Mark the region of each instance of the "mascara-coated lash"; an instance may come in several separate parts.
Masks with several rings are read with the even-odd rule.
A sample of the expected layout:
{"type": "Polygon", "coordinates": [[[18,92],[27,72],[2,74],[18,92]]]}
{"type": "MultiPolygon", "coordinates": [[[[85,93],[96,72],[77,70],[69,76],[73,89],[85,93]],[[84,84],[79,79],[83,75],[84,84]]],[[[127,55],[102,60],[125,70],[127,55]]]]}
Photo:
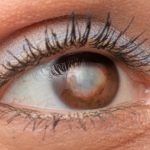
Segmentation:
{"type": "Polygon", "coordinates": [[[78,16],[73,13],[69,18],[65,26],[65,30],[63,36],[59,34],[59,31],[55,31],[58,29],[51,28],[47,25],[43,31],[44,35],[44,39],[40,39],[43,41],[41,45],[33,43],[26,35],[24,38],[24,42],[21,47],[23,51],[24,55],[18,54],[14,54],[12,50],[7,49],[7,54],[13,61],[8,60],[1,64],[1,67],[4,71],[0,75],[0,86],[4,85],[8,81],[12,78],[11,77],[22,71],[24,71],[27,67],[39,64],[40,60],[46,57],[50,57],[57,54],[62,52],[67,51],[72,47],[75,47],[77,50],[79,47],[83,47],[87,45],[92,48],[94,48],[100,51],[104,51],[105,50],[129,66],[142,71],[149,72],[150,58],[148,49],[144,48],[141,45],[147,40],[145,39],[138,43],[137,41],[142,34],[142,33],[130,39],[126,38],[124,35],[132,23],[133,19],[128,23],[124,30],[120,32],[115,29],[112,25],[110,14],[108,13],[105,23],[100,23],[96,25],[96,30],[91,16],[86,16],[81,22],[78,16]]]}

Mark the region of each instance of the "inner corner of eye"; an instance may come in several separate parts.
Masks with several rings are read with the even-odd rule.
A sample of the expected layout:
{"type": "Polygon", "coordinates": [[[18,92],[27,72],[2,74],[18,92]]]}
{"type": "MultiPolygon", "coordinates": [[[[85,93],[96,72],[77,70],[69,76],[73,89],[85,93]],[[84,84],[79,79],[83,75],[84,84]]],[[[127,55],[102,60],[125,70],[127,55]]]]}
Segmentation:
{"type": "Polygon", "coordinates": [[[132,102],[135,98],[143,90],[140,85],[131,81],[127,74],[120,68],[110,59],[98,53],[87,51],[89,52],[78,52],[69,54],[65,54],[56,59],[56,58],[48,63],[36,66],[21,75],[13,81],[8,84],[5,90],[0,90],[0,93],[3,93],[1,97],[1,101],[12,105],[16,104],[25,107],[32,107],[44,109],[55,110],[84,110],[99,109],[104,108],[109,106],[113,106],[127,101],[132,102]]]}

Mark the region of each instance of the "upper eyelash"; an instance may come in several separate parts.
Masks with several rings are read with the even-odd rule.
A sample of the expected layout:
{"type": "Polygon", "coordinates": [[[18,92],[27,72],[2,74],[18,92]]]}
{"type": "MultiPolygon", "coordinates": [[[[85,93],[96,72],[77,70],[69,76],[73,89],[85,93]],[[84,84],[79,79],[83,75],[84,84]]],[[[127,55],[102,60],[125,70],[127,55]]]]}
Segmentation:
{"type": "MultiPolygon", "coordinates": [[[[133,17],[131,20],[125,28],[125,29],[120,32],[117,33],[115,29],[112,27],[112,23],[110,15],[110,13],[108,13],[103,29],[93,36],[93,37],[89,38],[89,36],[92,24],[92,18],[91,16],[87,16],[85,28],[84,32],[82,34],[79,28],[78,19],[74,13],[72,13],[71,17],[68,19],[70,20],[67,25],[65,38],[61,44],[56,33],[51,30],[52,43],[51,41],[50,41],[48,32],[48,28],[46,26],[45,33],[45,47],[47,51],[46,53],[41,49],[39,47],[35,46],[30,42],[28,38],[25,37],[25,40],[28,47],[28,51],[23,45],[23,50],[25,51],[26,55],[26,59],[22,60],[18,58],[12,53],[9,50],[8,52],[18,63],[17,65],[13,65],[11,62],[7,62],[7,64],[2,64],[3,67],[7,70],[8,70],[7,74],[1,74],[0,77],[0,85],[2,85],[7,81],[8,81],[11,76],[18,72],[20,72],[26,69],[26,67],[38,64],[43,57],[48,57],[57,53],[61,51],[63,51],[70,46],[81,47],[85,46],[87,43],[92,47],[99,49],[105,49],[114,55],[119,59],[120,59],[129,66],[140,70],[139,68],[143,67],[148,66],[150,65],[149,54],[145,54],[145,49],[139,48],[147,39],[145,39],[139,43],[135,42],[142,36],[143,32],[136,36],[128,40],[124,44],[120,45],[119,46],[118,42],[124,35],[126,33],[133,22],[133,17]],[[137,50],[138,49],[139,50],[136,54],[131,54],[137,50]],[[112,39],[113,38],[115,34],[116,38],[112,39]]],[[[145,69],[144,71],[150,71],[145,69]]]]}

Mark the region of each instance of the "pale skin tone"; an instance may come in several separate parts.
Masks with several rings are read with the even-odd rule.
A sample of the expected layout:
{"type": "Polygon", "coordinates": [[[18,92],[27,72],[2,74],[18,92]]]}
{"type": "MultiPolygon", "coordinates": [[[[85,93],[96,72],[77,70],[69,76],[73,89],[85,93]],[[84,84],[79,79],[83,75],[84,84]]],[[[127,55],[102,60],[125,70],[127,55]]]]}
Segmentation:
{"type": "MultiPolygon", "coordinates": [[[[95,126],[89,121],[87,121],[87,131],[81,128],[75,127],[72,130],[68,128],[68,124],[66,120],[58,126],[55,131],[49,130],[45,140],[42,140],[42,136],[40,131],[33,132],[30,128],[25,131],[22,131],[22,127],[23,121],[20,123],[17,119],[14,123],[7,125],[4,119],[0,120],[0,150],[19,150],[17,149],[25,150],[60,150],[58,149],[65,150],[99,150],[97,149],[106,150],[149,150],[150,148],[150,129],[149,122],[150,116],[148,106],[141,107],[135,108],[135,112],[138,112],[138,117],[131,114],[123,112],[117,112],[117,119],[113,122],[114,117],[110,116],[104,121],[95,118],[95,126]]],[[[136,19],[134,23],[128,32],[130,36],[137,34],[141,31],[146,30],[145,37],[150,37],[150,27],[149,29],[150,21],[149,17],[150,15],[150,1],[146,0],[99,0],[52,0],[35,0],[37,1],[29,0],[4,0],[0,2],[0,37],[1,41],[6,40],[9,35],[14,33],[25,27],[29,26],[47,19],[51,19],[67,15],[74,11],[75,12],[81,15],[88,13],[92,14],[96,18],[103,22],[107,13],[111,11],[113,23],[118,30],[123,28],[127,23],[134,15],[136,19]]],[[[72,127],[73,126],[78,126],[76,120],[72,123],[72,127]]],[[[149,76],[148,78],[142,81],[145,82],[149,80],[149,76]]],[[[145,44],[150,45],[149,41],[145,44]]]]}

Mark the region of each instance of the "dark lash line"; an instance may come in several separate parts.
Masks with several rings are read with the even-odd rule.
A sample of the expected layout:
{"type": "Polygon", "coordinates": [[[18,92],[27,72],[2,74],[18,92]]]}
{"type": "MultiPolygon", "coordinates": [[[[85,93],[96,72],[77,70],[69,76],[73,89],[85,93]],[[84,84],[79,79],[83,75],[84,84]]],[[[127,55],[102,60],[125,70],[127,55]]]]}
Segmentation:
{"type": "MultiPolygon", "coordinates": [[[[78,53],[65,55],[55,61],[54,64],[48,66],[49,73],[49,77],[52,78],[57,77],[61,75],[64,75],[69,69],[70,68],[75,65],[79,65],[84,64],[88,65],[90,63],[97,63],[104,64],[106,67],[110,61],[107,57],[97,54],[96,54],[92,52],[78,52],[78,53]]],[[[113,64],[113,61],[110,63],[113,64]]],[[[110,64],[109,65],[110,67],[110,64]]]]}
{"type": "MultiPolygon", "coordinates": [[[[0,77],[1,78],[0,85],[2,86],[17,72],[21,72],[25,70],[28,65],[28,67],[30,66],[39,64],[40,60],[44,57],[48,57],[52,55],[54,55],[58,52],[59,52],[72,45],[76,46],[77,41],[76,40],[76,30],[74,29],[75,27],[75,21],[77,26],[77,22],[75,19],[75,14],[73,13],[70,18],[71,18],[71,31],[72,31],[69,36],[69,21],[68,23],[66,31],[66,35],[64,41],[63,46],[59,46],[61,45],[58,40],[57,38],[57,34],[55,33],[51,30],[52,40],[53,38],[53,43],[54,44],[50,43],[48,32],[48,28],[46,26],[45,33],[45,45],[47,52],[48,53],[43,53],[42,50],[37,47],[33,46],[33,45],[25,36],[25,41],[28,47],[28,50],[26,48],[24,44],[23,47],[24,52],[25,50],[26,56],[26,60],[23,61],[19,59],[11,53],[8,50],[8,52],[18,63],[18,65],[14,65],[10,63],[12,62],[7,62],[7,65],[1,64],[5,69],[9,71],[9,74],[1,74],[0,77]],[[36,50],[40,55],[34,54],[36,53],[32,50],[36,50]],[[70,44],[71,42],[72,44],[70,44]],[[4,77],[5,75],[5,79],[4,77]],[[6,77],[7,75],[7,79],[6,77]],[[29,50],[29,53],[28,51],[29,50]]],[[[91,27],[91,17],[88,17],[86,27],[83,36],[81,36],[80,29],[78,32],[80,36],[79,37],[80,47],[85,45],[87,42],[91,27]]],[[[78,26],[78,29],[80,28],[78,26]]]]}
{"type": "MultiPolygon", "coordinates": [[[[116,46],[117,42],[128,30],[132,24],[134,20],[134,16],[127,25],[124,30],[121,31],[113,42],[112,43],[112,38],[115,32],[115,30],[112,30],[111,27],[111,20],[110,13],[108,13],[107,17],[103,30],[99,30],[98,34],[94,35],[91,39],[92,39],[92,42],[90,42],[90,46],[91,44],[94,48],[101,49],[99,48],[106,49],[117,56],[124,61],[124,62],[132,67],[134,67],[129,63],[128,59],[129,60],[128,58],[136,57],[142,53],[144,53],[144,51],[142,51],[139,53],[135,55],[129,56],[127,58],[123,56],[126,56],[131,53],[148,40],[146,39],[145,39],[138,44],[133,46],[133,43],[137,41],[144,33],[145,32],[142,32],[136,36],[130,39],[127,43],[123,45],[118,48],[116,46]],[[124,52],[125,49],[130,49],[126,52],[124,52]],[[110,38],[109,37],[108,39],[109,35],[111,35],[110,38]],[[131,45],[132,45],[132,47],[130,47],[131,45]],[[116,49],[117,51],[117,52],[115,51],[116,49]]],[[[83,35],[87,35],[81,38],[81,35],[80,30],[78,30],[79,38],[79,42],[75,40],[76,38],[75,17],[73,13],[72,27],[74,30],[72,28],[72,34],[74,38],[75,39],[70,42],[71,44],[76,46],[75,42],[80,44],[79,47],[86,44],[88,40],[91,27],[91,18],[89,17],[87,22],[86,25],[86,29],[83,35]],[[86,39],[84,43],[80,42],[82,41],[80,39],[86,39]],[[81,44],[79,43],[83,43],[81,44]]],[[[54,64],[51,69],[52,75],[56,76],[57,75],[63,75],[61,74],[65,71],[62,68],[61,64],[54,64]]],[[[134,62],[139,62],[140,60],[144,60],[148,58],[149,56],[150,55],[145,55],[147,56],[139,60],[135,59],[132,60],[132,64],[134,62]]],[[[144,65],[142,64],[139,65],[135,64],[136,68],[144,65]]],[[[68,26],[67,29],[67,34],[65,35],[68,35],[68,26]]],[[[79,29],[78,25],[77,23],[77,29],[79,29]]],[[[148,63],[144,64],[145,65],[149,64],[149,61],[148,63]]],[[[67,41],[66,38],[65,41],[67,41]]],[[[78,64],[78,61],[77,62],[78,64]]]]}
{"type": "MultiPolygon", "coordinates": [[[[11,62],[7,62],[7,65],[2,64],[2,65],[5,69],[9,70],[9,74],[5,75],[1,74],[0,77],[2,80],[0,81],[1,85],[2,85],[12,77],[16,72],[20,72],[25,70],[27,66],[38,65],[43,56],[44,57],[48,57],[55,54],[60,51],[61,51],[70,46],[73,45],[77,47],[81,47],[85,45],[88,41],[90,31],[91,27],[91,16],[87,17],[86,26],[83,35],[81,35],[81,34],[77,20],[74,13],[73,12],[70,18],[71,20],[71,31],[69,35],[69,21],[68,23],[66,31],[66,36],[62,45],[62,47],[57,37],[57,34],[52,31],[51,32],[53,43],[50,43],[50,42],[48,34],[48,30],[46,27],[45,34],[45,45],[47,52],[48,53],[43,53],[43,51],[37,47],[33,46],[33,45],[25,36],[25,41],[28,47],[28,51],[24,45],[23,44],[23,48],[27,56],[27,59],[23,61],[19,59],[18,58],[8,51],[8,53],[18,61],[18,65],[14,66],[11,62]],[[79,38],[77,41],[76,35],[78,31],[79,38]],[[40,55],[34,54],[36,53],[32,50],[36,50],[40,55]],[[7,80],[6,78],[7,75],[7,80]]],[[[120,37],[125,34],[133,22],[134,18],[131,19],[131,20],[127,26],[123,31],[119,33],[115,40],[111,43],[113,34],[114,36],[115,30],[111,30],[111,26],[112,22],[111,20],[110,13],[108,13],[106,21],[103,30],[99,30],[99,33],[93,36],[90,40],[90,45],[98,49],[103,48],[101,49],[106,49],[117,56],[121,59],[127,64],[133,67],[131,64],[133,61],[129,64],[128,57],[124,57],[130,52],[131,53],[144,43],[147,39],[144,40],[131,48],[130,47],[143,33],[138,35],[130,40],[125,44],[119,47],[120,48],[117,47],[115,48],[117,42],[120,37]],[[126,54],[123,50],[125,49],[130,49],[126,54]],[[107,39],[110,34],[112,34],[111,35],[110,39],[107,39]],[[118,50],[119,48],[119,51],[115,52],[116,48],[118,50]]],[[[137,62],[136,67],[142,66],[141,65],[137,59],[137,62]]],[[[140,54],[144,52],[142,50],[140,54]]],[[[134,55],[132,57],[136,56],[138,55],[134,55]]],[[[145,64],[149,64],[149,61],[148,63],[145,64]]]]}
{"type": "MultiPolygon", "coordinates": [[[[37,47],[33,46],[33,44],[26,38],[25,37],[25,41],[27,45],[30,52],[30,54],[29,54],[26,49],[24,45],[23,48],[27,56],[27,59],[23,61],[18,59],[18,58],[8,51],[8,53],[18,61],[18,65],[14,65],[9,62],[5,65],[2,64],[4,68],[12,72],[20,72],[26,69],[27,66],[30,66],[38,64],[43,57],[48,57],[52,55],[54,55],[58,52],[63,51],[71,46],[80,47],[82,47],[86,45],[88,41],[91,28],[91,16],[88,16],[84,33],[81,36],[81,32],[79,28],[78,21],[75,14],[73,12],[70,18],[71,18],[70,24],[68,23],[66,31],[66,35],[64,40],[62,44],[58,41],[57,35],[58,34],[54,33],[51,29],[52,43],[50,41],[47,27],[46,26],[45,35],[45,47],[47,51],[47,53],[43,53],[43,52],[44,51],[37,47]],[[35,51],[39,53],[38,55],[32,50],[37,50],[35,51]],[[77,33],[79,37],[77,40],[77,33]],[[69,30],[70,28],[70,33],[69,35],[69,30]],[[70,27],[69,29],[71,23],[71,30],[70,27]]],[[[95,35],[91,38],[90,39],[90,45],[95,48],[100,49],[106,49],[114,55],[125,62],[125,63],[131,67],[137,68],[145,65],[149,65],[150,62],[141,64],[141,61],[139,65],[139,60],[129,61],[130,56],[129,58],[128,54],[133,52],[134,51],[140,46],[145,43],[146,39],[145,39],[138,44],[134,44],[143,34],[145,32],[143,32],[136,36],[132,38],[126,43],[122,45],[119,47],[116,46],[117,42],[127,31],[133,22],[134,18],[132,18],[128,25],[125,28],[125,29],[118,34],[115,40],[112,41],[112,38],[115,32],[115,29],[111,29],[111,24],[112,24],[111,20],[110,13],[108,13],[106,21],[102,31],[101,30],[95,35]],[[129,49],[129,51],[125,52],[126,49],[129,49]]],[[[150,55],[148,55],[147,54],[145,58],[144,55],[142,60],[144,60],[150,55]]],[[[139,55],[135,54],[131,56],[133,57],[137,57],[139,55]]],[[[144,53],[144,51],[140,51],[142,52],[138,54],[144,53]]]]}
{"type": "MultiPolygon", "coordinates": [[[[69,36],[69,22],[68,24],[66,32],[66,36],[64,40],[63,46],[59,46],[61,45],[58,40],[56,34],[52,32],[53,44],[51,44],[49,38],[47,29],[46,27],[45,34],[45,46],[48,52],[48,54],[45,54],[41,52],[43,51],[33,45],[26,37],[25,39],[26,43],[27,43],[30,54],[27,51],[24,45],[23,47],[24,51],[25,51],[27,56],[27,60],[23,61],[18,59],[18,58],[8,51],[8,53],[14,57],[18,62],[18,65],[16,66],[12,65],[9,61],[7,64],[7,66],[2,64],[4,68],[5,68],[11,72],[10,76],[12,76],[13,72],[20,72],[24,70],[25,70],[26,67],[34,64],[34,65],[38,64],[42,57],[49,57],[49,55],[53,55],[57,52],[63,50],[65,50],[63,49],[72,45],[81,47],[82,46],[86,45],[89,35],[91,27],[91,17],[88,17],[85,29],[85,31],[83,34],[83,36],[81,36],[81,32],[80,32],[77,20],[75,17],[75,16],[74,12],[71,16],[71,32],[69,36]],[[79,39],[77,42],[76,35],[76,25],[78,29],[79,39]],[[35,54],[32,49],[37,50],[40,55],[40,57],[35,54]],[[76,44],[79,43],[78,45],[76,44]]],[[[131,20],[125,29],[121,32],[119,34],[115,40],[112,43],[110,42],[112,37],[105,43],[105,42],[107,39],[109,34],[111,34],[111,31],[108,30],[110,30],[111,22],[110,13],[108,13],[104,28],[103,29],[101,33],[100,31],[97,35],[93,36],[93,42],[91,42],[91,45],[96,48],[98,49],[102,48],[105,49],[107,48],[110,52],[114,53],[115,51],[115,46],[118,40],[129,28],[133,21],[133,19],[131,20]],[[106,30],[106,34],[104,34],[105,32],[106,30]]],[[[118,53],[116,55],[120,57],[122,59],[129,65],[128,59],[122,56],[124,54],[124,55],[128,53],[123,53],[122,53],[124,49],[126,49],[139,38],[142,34],[140,34],[134,38],[124,45],[120,46],[120,52],[116,52],[118,53]]],[[[135,50],[146,41],[144,39],[141,43],[130,50],[130,53],[135,50]]],[[[112,36],[115,32],[115,31],[114,29],[112,32],[112,36]]]]}

